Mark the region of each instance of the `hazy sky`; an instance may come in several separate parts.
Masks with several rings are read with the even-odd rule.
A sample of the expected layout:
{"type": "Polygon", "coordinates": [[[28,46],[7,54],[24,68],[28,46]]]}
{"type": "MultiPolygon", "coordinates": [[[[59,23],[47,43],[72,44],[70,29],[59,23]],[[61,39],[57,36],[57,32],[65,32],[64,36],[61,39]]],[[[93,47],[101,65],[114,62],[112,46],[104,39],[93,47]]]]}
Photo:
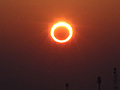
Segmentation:
{"type": "Polygon", "coordinates": [[[98,90],[97,77],[100,76],[102,80],[101,86],[101,90],[113,90],[114,84],[114,79],[113,68],[117,68],[118,82],[119,87],[120,73],[120,13],[120,0],[65,0],[67,1],[61,0],[23,0],[25,1],[17,0],[1,0],[0,3],[0,86],[1,90],[65,90],[65,84],[68,82],[70,85],[69,90],[98,90]],[[72,39],[68,42],[64,44],[60,44],[53,41],[50,36],[50,30],[52,25],[59,21],[63,21],[67,22],[71,24],[73,28],[73,35],[72,39]]]}

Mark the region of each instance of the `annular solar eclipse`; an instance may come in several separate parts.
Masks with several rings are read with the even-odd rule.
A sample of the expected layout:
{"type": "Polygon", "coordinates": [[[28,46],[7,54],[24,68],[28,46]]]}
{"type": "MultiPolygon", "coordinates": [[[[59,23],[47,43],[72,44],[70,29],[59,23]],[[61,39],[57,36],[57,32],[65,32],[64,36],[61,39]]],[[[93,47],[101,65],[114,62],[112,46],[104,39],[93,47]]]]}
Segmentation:
{"type": "Polygon", "coordinates": [[[64,43],[70,40],[72,36],[73,32],[72,28],[68,23],[64,22],[59,22],[55,24],[54,24],[52,28],[51,29],[51,34],[50,32],[52,39],[53,37],[53,40],[59,43],[64,43]],[[58,28],[59,27],[63,27],[68,28],[66,29],[70,32],[69,33],[68,37],[62,40],[59,39],[55,37],[54,33],[57,27],[58,28]]]}

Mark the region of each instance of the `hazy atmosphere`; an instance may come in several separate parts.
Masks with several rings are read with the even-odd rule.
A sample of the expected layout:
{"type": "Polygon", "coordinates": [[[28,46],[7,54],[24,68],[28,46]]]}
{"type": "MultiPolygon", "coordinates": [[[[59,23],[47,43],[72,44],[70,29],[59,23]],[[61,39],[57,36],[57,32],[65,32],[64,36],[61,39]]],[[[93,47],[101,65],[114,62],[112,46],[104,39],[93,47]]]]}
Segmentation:
{"type": "Polygon", "coordinates": [[[119,88],[116,90],[119,90],[120,80],[120,0],[22,0],[24,1],[18,0],[1,0],[0,3],[0,90],[66,90],[65,84],[69,83],[68,90],[98,90],[97,77],[101,77],[101,90],[114,90],[114,68],[118,69],[117,70],[117,85],[119,88]],[[68,23],[72,26],[73,30],[73,35],[70,41],[61,44],[56,42],[51,38],[50,33],[51,28],[53,24],[54,24],[60,21],[64,21],[68,23]]]}

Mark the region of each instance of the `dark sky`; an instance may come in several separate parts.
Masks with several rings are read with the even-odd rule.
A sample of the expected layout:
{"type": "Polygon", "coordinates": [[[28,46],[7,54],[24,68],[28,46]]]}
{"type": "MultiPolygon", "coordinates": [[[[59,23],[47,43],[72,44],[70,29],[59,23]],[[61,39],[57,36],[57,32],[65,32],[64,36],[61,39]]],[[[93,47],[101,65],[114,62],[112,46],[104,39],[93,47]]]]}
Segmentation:
{"type": "Polygon", "coordinates": [[[120,73],[120,0],[59,0],[22,0],[24,1],[18,0],[1,0],[0,3],[0,86],[1,90],[65,90],[65,84],[70,83],[69,90],[98,90],[97,77],[100,76],[102,80],[101,86],[101,90],[113,90],[114,83],[114,79],[113,68],[117,68],[118,82],[119,87],[120,73]],[[67,22],[71,24],[73,28],[73,36],[69,42],[62,44],[57,43],[53,41],[50,35],[50,30],[53,24],[61,20],[67,22]]]}

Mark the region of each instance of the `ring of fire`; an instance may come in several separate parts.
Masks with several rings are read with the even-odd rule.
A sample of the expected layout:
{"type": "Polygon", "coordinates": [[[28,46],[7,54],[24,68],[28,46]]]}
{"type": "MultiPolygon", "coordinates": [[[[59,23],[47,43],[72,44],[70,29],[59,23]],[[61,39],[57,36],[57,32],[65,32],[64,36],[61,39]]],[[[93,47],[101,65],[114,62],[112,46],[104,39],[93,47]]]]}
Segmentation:
{"type": "Polygon", "coordinates": [[[68,24],[64,22],[60,22],[55,24],[54,24],[52,28],[51,29],[51,36],[56,42],[63,43],[69,41],[72,36],[73,32],[72,27],[68,24]],[[60,26],[65,27],[67,28],[69,32],[69,36],[65,39],[64,40],[60,40],[55,37],[54,32],[56,28],[60,27],[62,27],[60,26]]]}

